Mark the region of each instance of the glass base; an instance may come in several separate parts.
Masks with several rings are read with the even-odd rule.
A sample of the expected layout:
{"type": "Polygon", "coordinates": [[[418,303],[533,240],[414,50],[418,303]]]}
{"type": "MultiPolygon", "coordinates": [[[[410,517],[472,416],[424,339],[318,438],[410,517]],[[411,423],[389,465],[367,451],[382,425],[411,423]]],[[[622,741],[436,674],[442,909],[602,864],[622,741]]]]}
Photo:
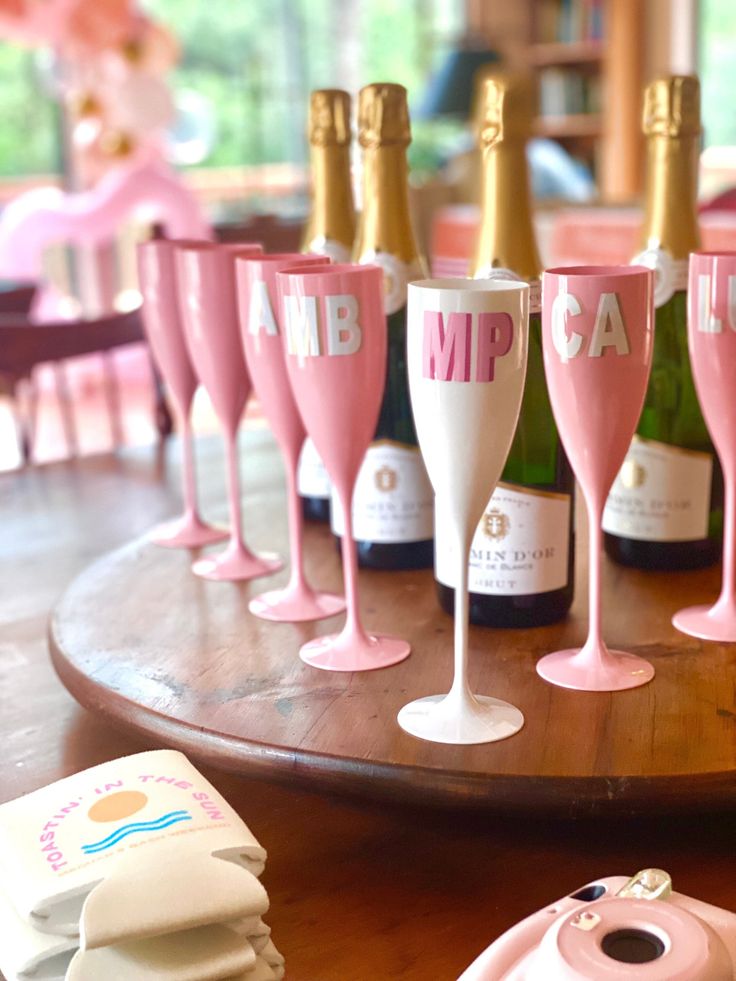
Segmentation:
{"type": "Polygon", "coordinates": [[[287,587],[281,590],[275,590],[264,593],[251,600],[248,607],[250,612],[261,619],[280,622],[303,622],[324,619],[343,612],[346,608],[345,597],[325,592],[316,592],[307,586],[296,589],[287,587]]]}
{"type": "Polygon", "coordinates": [[[282,560],[274,553],[254,554],[241,545],[239,547],[227,549],[215,556],[208,556],[197,561],[192,566],[192,572],[199,577],[214,581],[243,581],[272,574],[280,570],[283,566],[282,560]]]}
{"type": "Polygon", "coordinates": [[[637,656],[624,652],[605,648],[599,656],[593,657],[579,649],[562,650],[545,656],[536,665],[537,673],[545,680],[555,685],[579,691],[616,691],[639,687],[651,681],[655,673],[654,667],[647,661],[637,656]]]}
{"type": "Polygon", "coordinates": [[[672,618],[673,625],[683,633],[701,639],[719,642],[736,642],[736,609],[733,605],[717,603],[710,607],[705,605],[689,607],[678,611],[672,618]]]}
{"type": "Polygon", "coordinates": [[[314,639],[301,647],[299,654],[301,660],[313,667],[324,670],[346,672],[373,670],[390,666],[406,659],[410,655],[411,647],[409,643],[398,638],[381,635],[362,635],[345,629],[342,633],[328,635],[314,639]]]}
{"type": "Polygon", "coordinates": [[[158,526],[151,531],[149,539],[151,543],[162,547],[194,549],[217,543],[226,540],[230,534],[227,529],[215,527],[204,523],[196,514],[186,513],[180,517],[164,524],[158,526]]]}
{"type": "Polygon", "coordinates": [[[429,741],[454,745],[469,745],[493,742],[508,738],[518,732],[524,726],[524,717],[521,711],[509,703],[489,696],[471,695],[467,698],[460,699],[447,695],[435,695],[418,699],[405,705],[399,712],[397,719],[401,728],[415,737],[429,741]]]}

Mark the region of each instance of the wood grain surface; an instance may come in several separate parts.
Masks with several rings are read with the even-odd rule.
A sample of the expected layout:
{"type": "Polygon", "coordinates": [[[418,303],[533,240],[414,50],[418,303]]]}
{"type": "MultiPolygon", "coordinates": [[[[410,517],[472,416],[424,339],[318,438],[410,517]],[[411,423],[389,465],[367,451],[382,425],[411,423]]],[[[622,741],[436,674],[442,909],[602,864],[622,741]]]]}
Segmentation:
{"type": "MultiPolygon", "coordinates": [[[[582,562],[573,614],[562,624],[531,630],[473,630],[469,647],[473,689],[511,701],[523,710],[527,724],[517,736],[497,743],[470,747],[445,746],[415,739],[398,728],[395,715],[408,699],[448,690],[452,665],[452,620],[437,606],[431,572],[361,573],[362,604],[368,626],[410,639],[414,654],[400,665],[378,671],[349,674],[320,671],[302,663],[296,656],[301,643],[342,623],[300,625],[267,623],[248,614],[247,599],[288,575],[238,585],[203,582],[190,573],[191,554],[157,548],[143,538],[97,561],[74,582],[56,609],[50,633],[54,665],[65,684],[86,707],[227,769],[397,799],[523,810],[537,806],[565,813],[643,810],[667,800],[669,808],[700,808],[704,800],[732,802],[736,787],[735,705],[736,648],[699,642],[679,634],[670,624],[671,614],[681,606],[716,596],[718,573],[646,574],[606,564],[605,630],[610,645],[643,654],[655,664],[657,675],[649,686],[618,693],[581,693],[551,686],[536,676],[535,663],[544,652],[580,644],[586,633],[587,590],[582,562]]],[[[278,458],[264,433],[243,457],[248,493],[243,512],[254,546],[286,550],[284,504],[278,458]]],[[[306,545],[312,582],[339,590],[340,566],[332,537],[325,526],[308,527],[306,545]]],[[[580,540],[578,558],[587,552],[580,540]]]]}
{"type": "MultiPolygon", "coordinates": [[[[695,815],[673,814],[669,797],[647,817],[614,817],[603,802],[595,819],[557,820],[543,805],[512,817],[467,812],[456,808],[421,808],[304,789],[296,784],[235,776],[204,765],[203,770],[242,815],[270,853],[264,880],[272,902],[267,919],[287,960],[287,979],[298,981],[451,981],[489,942],[524,916],[596,877],[658,865],[669,870],[679,891],[736,911],[736,855],[733,812],[714,812],[706,795],[695,815]]],[[[0,801],[9,799],[84,768],[161,744],[150,736],[136,737],[81,709],[59,683],[49,664],[46,642],[47,615],[71,580],[95,559],[176,512],[179,505],[178,453],[173,440],[166,459],[155,460],[150,449],[0,475],[0,801]]],[[[199,446],[201,483],[210,515],[222,509],[222,465],[218,441],[199,446]]],[[[246,502],[260,478],[250,468],[246,444],[244,459],[246,502]]],[[[698,595],[707,595],[718,576],[693,576],[698,595]]],[[[693,753],[702,733],[680,733],[685,753],[693,753]]],[[[659,596],[674,610],[678,602],[671,585],[663,585],[659,596]]],[[[252,535],[260,545],[258,522],[246,518],[252,535]]],[[[583,711],[572,722],[589,731],[583,711]]],[[[609,632],[619,629],[612,610],[608,617],[609,632]]],[[[474,638],[473,666],[477,672],[478,641],[474,638]]],[[[625,609],[619,604],[619,622],[625,620],[625,609]]]]}

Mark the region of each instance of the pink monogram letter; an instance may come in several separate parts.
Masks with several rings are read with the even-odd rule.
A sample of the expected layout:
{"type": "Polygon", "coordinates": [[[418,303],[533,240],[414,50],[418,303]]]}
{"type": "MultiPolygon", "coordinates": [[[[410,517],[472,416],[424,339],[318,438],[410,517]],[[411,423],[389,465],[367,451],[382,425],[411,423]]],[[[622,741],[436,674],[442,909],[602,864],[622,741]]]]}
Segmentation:
{"type": "Polygon", "coordinates": [[[444,325],[443,314],[439,311],[424,311],[423,377],[444,381],[470,381],[471,322],[471,314],[454,312],[449,315],[446,330],[444,325]]]}
{"type": "Polygon", "coordinates": [[[508,353],[512,345],[513,335],[513,322],[511,316],[503,311],[494,313],[483,313],[479,314],[476,377],[477,382],[492,382],[494,378],[495,359],[508,353]]]}

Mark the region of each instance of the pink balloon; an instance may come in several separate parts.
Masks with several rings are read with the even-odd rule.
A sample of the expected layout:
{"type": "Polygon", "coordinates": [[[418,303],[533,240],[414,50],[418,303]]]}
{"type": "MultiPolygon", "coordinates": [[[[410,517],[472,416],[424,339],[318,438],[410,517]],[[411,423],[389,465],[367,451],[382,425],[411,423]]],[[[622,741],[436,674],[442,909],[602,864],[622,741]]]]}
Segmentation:
{"type": "Polygon", "coordinates": [[[169,238],[212,238],[212,233],[196,199],[172,169],[160,161],[139,157],[114,167],[92,190],[78,193],[66,193],[53,187],[35,189],[20,195],[7,206],[0,219],[0,276],[10,278],[41,278],[43,250],[55,241],[78,245],[93,245],[113,239],[122,224],[136,215],[161,222],[169,238]]]}

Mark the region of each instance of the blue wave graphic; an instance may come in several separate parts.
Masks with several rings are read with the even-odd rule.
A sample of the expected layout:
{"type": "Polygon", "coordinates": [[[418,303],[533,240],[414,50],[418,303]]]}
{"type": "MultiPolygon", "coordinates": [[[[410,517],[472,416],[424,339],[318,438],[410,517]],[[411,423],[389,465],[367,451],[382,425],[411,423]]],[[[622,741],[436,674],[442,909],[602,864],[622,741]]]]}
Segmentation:
{"type": "Polygon", "coordinates": [[[191,816],[186,810],[178,810],[166,814],[157,819],[146,822],[135,822],[122,826],[100,841],[82,846],[82,850],[87,854],[94,854],[111,848],[130,835],[138,833],[158,831],[180,822],[193,820],[191,816]]]}

